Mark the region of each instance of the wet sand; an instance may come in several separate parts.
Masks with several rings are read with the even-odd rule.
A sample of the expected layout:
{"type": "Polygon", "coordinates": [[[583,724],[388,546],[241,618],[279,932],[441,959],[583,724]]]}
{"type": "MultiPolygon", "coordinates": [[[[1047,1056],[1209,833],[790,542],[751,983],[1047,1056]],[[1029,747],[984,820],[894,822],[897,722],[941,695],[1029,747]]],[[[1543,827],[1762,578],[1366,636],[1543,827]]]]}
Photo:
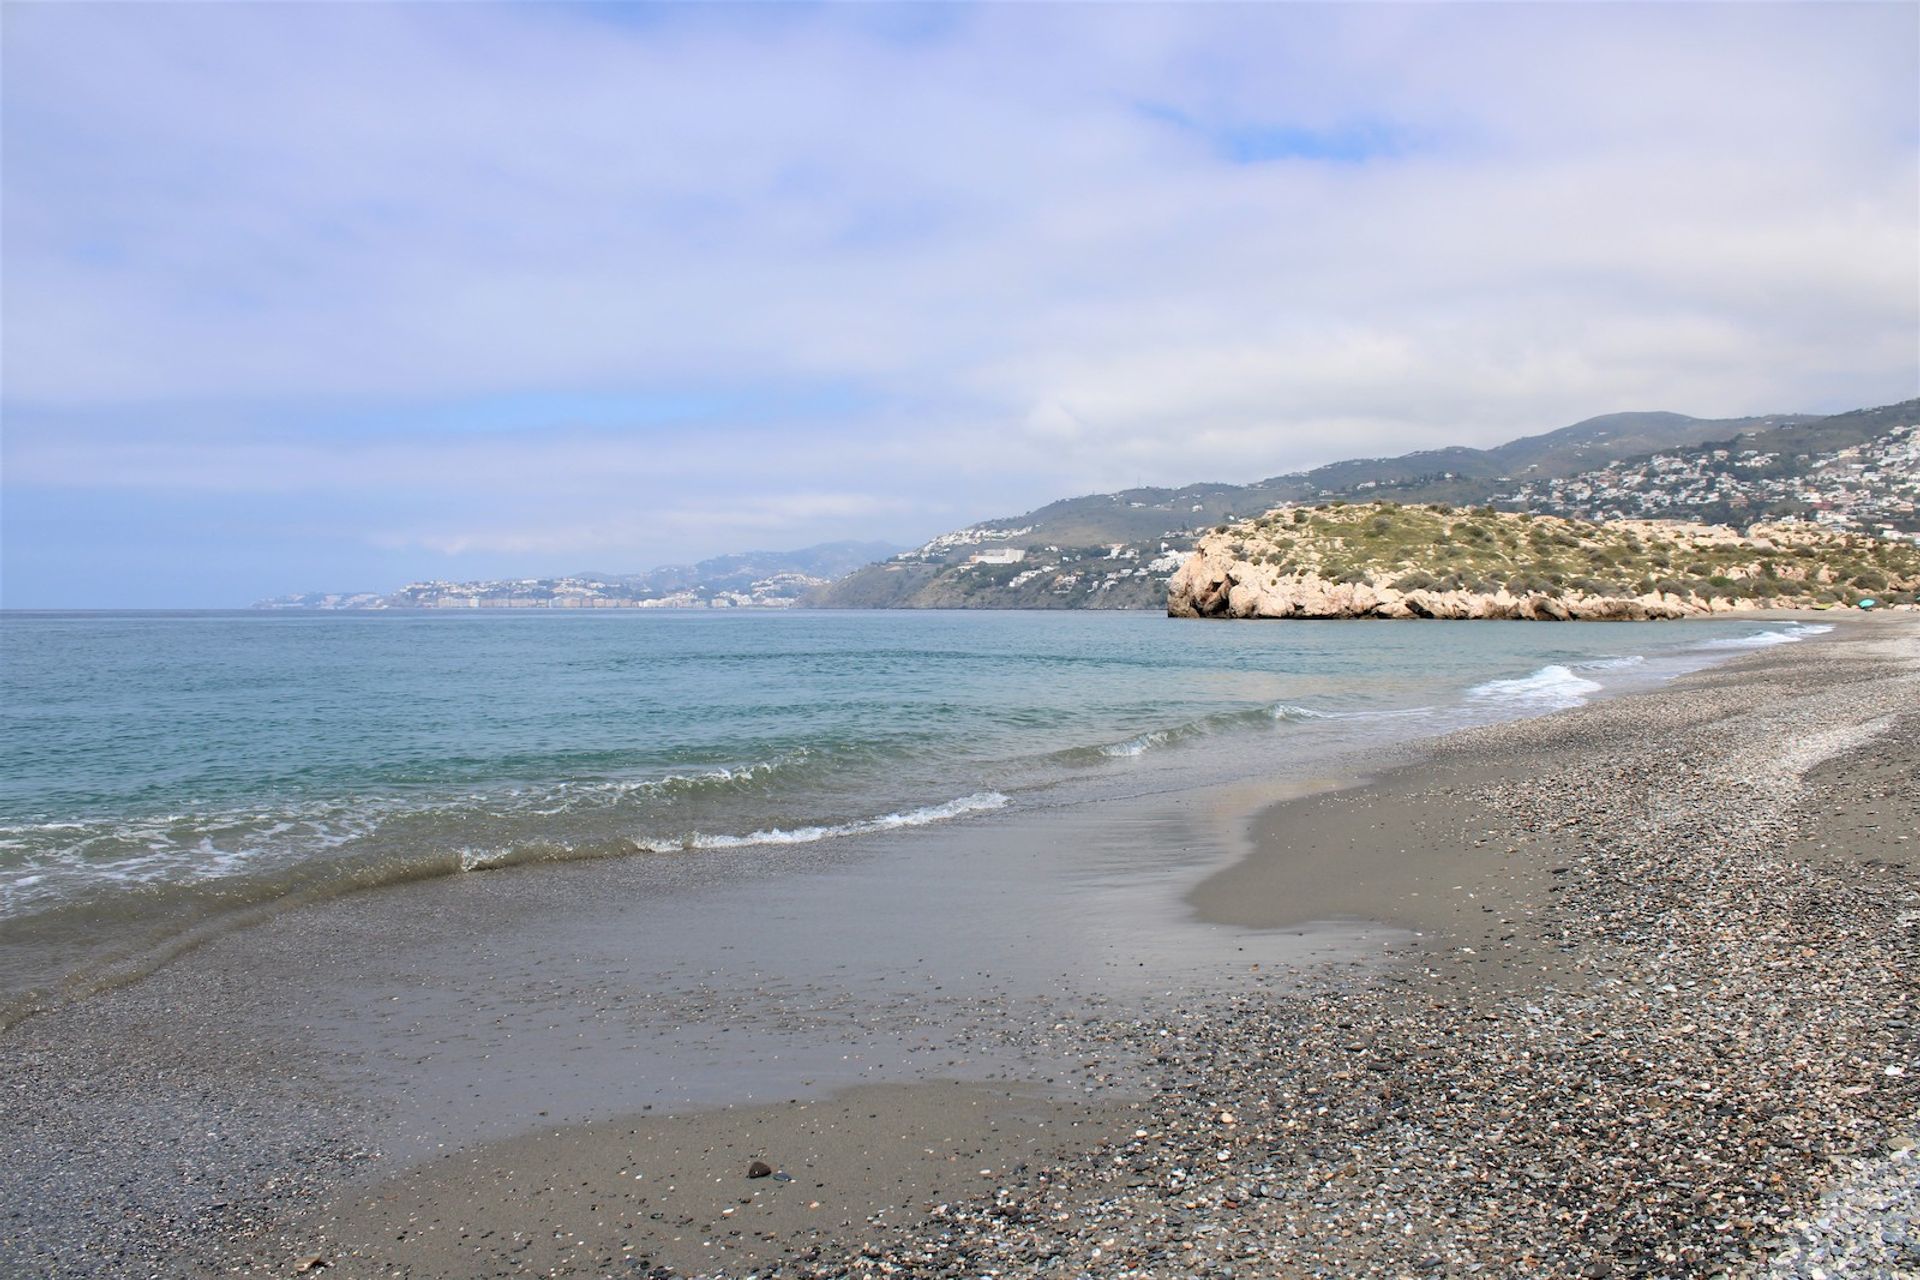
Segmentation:
{"type": "Polygon", "coordinates": [[[640,1117],[532,1134],[441,1157],[381,1185],[365,1198],[346,1197],[301,1222],[301,1233],[339,1274],[381,1274],[397,1262],[412,1274],[455,1276],[611,1274],[665,1268],[682,1275],[749,1272],[790,1257],[809,1260],[856,1251],[878,1226],[923,1220],[942,1203],[977,1196],[983,1186],[1057,1161],[1066,1153],[1128,1133],[1130,1110],[1123,1104],[1091,1104],[1041,1093],[957,1084],[858,1086],[821,1101],[722,1110],[684,1117],[640,1117]]]}
{"type": "MultiPolygon", "coordinates": [[[[198,1275],[236,1265],[275,1275],[314,1238],[332,1249],[345,1231],[304,1225],[316,1201],[347,1205],[364,1189],[492,1142],[521,1142],[547,1168],[607,1124],[663,1134],[662,1117],[747,1115],[778,1132],[768,1154],[804,1150],[825,1113],[805,1106],[881,1085],[902,1133],[924,1133],[1000,1155],[1035,1107],[1050,1121],[1033,1141],[1101,1120],[1110,1101],[1139,1096],[1140,1068],[1084,1051],[1084,1020],[1261,977],[1303,982],[1370,967],[1402,934],[1361,922],[1254,931],[1192,919],[1180,897],[1194,877],[1239,855],[1244,817],[1274,799],[1326,784],[1312,779],[1162,795],[781,852],[746,850],[482,873],[324,902],[211,941],[143,981],[27,1019],[0,1036],[0,1061],[20,1100],[0,1121],[14,1163],[0,1171],[0,1258],[24,1260],[27,1274],[93,1275],[140,1267],[165,1275],[198,1275]]],[[[866,1221],[875,1206],[944,1188],[954,1170],[926,1155],[854,1170],[838,1158],[803,1226],[866,1221]]],[[[692,1265],[686,1226],[655,1205],[636,1224],[641,1249],[692,1265]]],[[[467,1274],[464,1254],[418,1273],[467,1274]]],[[[832,1129],[820,1139],[836,1152],[859,1148],[832,1129]]],[[[715,1141],[691,1135],[685,1149],[701,1154],[715,1141]]]]}
{"type": "MultiPolygon", "coordinates": [[[[1586,1167],[1605,1153],[1528,1135],[1568,1123],[1568,1099],[1643,1106],[1596,1042],[1679,1052],[1632,1018],[1655,1001],[1707,1028],[1730,1004],[1682,1008],[1718,965],[1768,1001],[1766,964],[1738,952],[1682,973],[1687,948],[1748,945],[1770,954],[1782,925],[1722,920],[1726,938],[1699,943],[1668,901],[1619,894],[1682,894],[1715,859],[1782,858],[1815,894],[1906,895],[1916,760],[1912,625],[1887,618],[1576,713],[1455,736],[1415,766],[1376,760],[1370,783],[1278,802],[1258,790],[1157,797],[1125,813],[1066,813],[884,849],[822,851],[806,866],[730,858],[502,875],[328,905],[219,942],[139,985],[21,1025],[0,1042],[0,1058],[29,1104],[9,1113],[6,1145],[36,1189],[9,1184],[1,1252],[33,1274],[287,1274],[315,1258],[337,1275],[1034,1273],[1069,1261],[1080,1274],[1696,1273],[1757,1252],[1818,1189],[1818,1161],[1885,1141],[1905,1093],[1854,1089],[1848,1054],[1884,1059],[1905,1028],[1866,1029],[1902,989],[1843,989],[1905,939],[1813,932],[1839,969],[1817,975],[1834,1008],[1788,1039],[1814,1092],[1788,1105],[1763,1062],[1722,1051],[1731,1082],[1803,1126],[1744,1157],[1696,1124],[1692,1151],[1734,1161],[1685,1201],[1639,1185],[1695,1187],[1698,1168],[1586,1167]],[[1632,1194],[1653,1226],[1528,1216],[1544,1185],[1580,1188],[1595,1206],[1632,1194]],[[1743,792],[1772,731],[1804,747],[1805,770],[1743,792]],[[1703,1206],[1730,1186],[1748,1207],[1716,1235],[1703,1206]],[[1412,1206],[1429,1212],[1418,1232],[1365,1232],[1412,1206]],[[1659,885],[1669,839],[1688,878],[1659,885]],[[756,1158],[787,1177],[748,1177],[756,1158]],[[1487,1152],[1473,1125],[1503,1134],[1487,1152]]],[[[1806,904],[1778,909],[1811,929],[1806,904]]]]}
{"type": "Polygon", "coordinates": [[[1285,928],[1309,921],[1367,920],[1409,932],[1408,953],[1454,961],[1466,946],[1474,951],[1476,983],[1536,982],[1566,976],[1559,951],[1541,945],[1537,922],[1557,888],[1551,833],[1513,832],[1465,799],[1516,763],[1436,758],[1388,771],[1378,779],[1267,809],[1253,823],[1253,852],[1209,876],[1191,890],[1187,899],[1201,919],[1253,929],[1285,928]]]}

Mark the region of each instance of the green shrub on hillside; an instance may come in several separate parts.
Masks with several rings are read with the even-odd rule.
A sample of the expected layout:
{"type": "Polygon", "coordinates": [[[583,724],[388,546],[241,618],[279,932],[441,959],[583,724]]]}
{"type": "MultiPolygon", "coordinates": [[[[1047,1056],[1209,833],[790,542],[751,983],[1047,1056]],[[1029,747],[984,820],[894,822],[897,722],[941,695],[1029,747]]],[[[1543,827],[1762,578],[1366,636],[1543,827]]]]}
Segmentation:
{"type": "MultiPolygon", "coordinates": [[[[1277,574],[1311,573],[1341,583],[1378,582],[1404,592],[1470,589],[1493,592],[1503,588],[1516,595],[1636,596],[1659,592],[1686,598],[1753,598],[1788,601],[1824,598],[1856,600],[1867,593],[1890,601],[1912,594],[1920,572],[1920,548],[1855,536],[1790,533],[1788,544],[1770,549],[1727,540],[1724,534],[1697,537],[1682,526],[1662,535],[1573,520],[1448,507],[1336,502],[1316,507],[1281,508],[1219,528],[1234,539],[1223,547],[1231,555],[1277,574]],[[1782,576],[1786,565],[1795,566],[1795,576],[1782,576]]],[[[1104,548],[1090,548],[1089,558],[1104,557],[1104,548]]]]}

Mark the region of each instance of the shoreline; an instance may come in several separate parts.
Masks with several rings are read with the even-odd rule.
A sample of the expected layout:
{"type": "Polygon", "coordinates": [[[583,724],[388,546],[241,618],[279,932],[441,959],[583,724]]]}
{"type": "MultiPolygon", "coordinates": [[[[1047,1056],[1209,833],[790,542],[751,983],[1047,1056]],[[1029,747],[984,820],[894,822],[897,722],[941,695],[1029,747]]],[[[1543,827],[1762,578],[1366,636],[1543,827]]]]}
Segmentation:
{"type": "MultiPolygon", "coordinates": [[[[1607,699],[1571,713],[1465,731],[1440,741],[1429,761],[1387,771],[1360,787],[1283,802],[1260,813],[1251,855],[1193,859],[1187,901],[1197,922],[1276,945],[1311,920],[1354,914],[1388,923],[1388,965],[1244,964],[1193,991],[1136,990],[1089,1008],[1037,1007],[988,982],[969,991],[982,1032],[1025,1043],[1019,1059],[1061,1064],[1050,1083],[1004,1061],[992,1081],[868,1085],[812,1101],[594,1120],[499,1140],[455,1141],[392,1175],[352,1142],[320,1155],[289,1131],[279,1163],[307,1167],[266,1203],[225,1203],[198,1228],[225,1238],[223,1258],[180,1258],[155,1274],[283,1274],[317,1252],[333,1274],[599,1273],[638,1257],[679,1274],[840,1275],[893,1263],[929,1275],[1036,1270],[1048,1257],[1099,1274],[1211,1270],[1229,1241],[1254,1274],[1483,1265],[1494,1274],[1526,1274],[1517,1259],[1460,1254],[1460,1235],[1429,1224],[1393,1244],[1360,1222],[1410,1224],[1410,1204],[1444,1209],[1459,1180],[1445,1159],[1479,1158],[1478,1117],[1506,1110],[1568,1120],[1565,1100],[1540,1071],[1581,1069],[1584,1093],[1630,1116],[1632,1092],[1597,1051],[1625,1012],[1686,1004],[1695,988],[1642,980],[1648,941],[1596,866],[1645,855],[1609,826],[1659,797],[1656,763],[1686,781],[1688,763],[1668,738],[1721,747],[1747,723],[1831,720],[1819,741],[1837,751],[1860,737],[1857,722],[1887,718],[1888,673],[1901,663],[1912,708],[1912,654],[1914,629],[1888,620],[1696,672],[1667,689],[1607,699]],[[645,1152],[678,1176],[668,1196],[617,1177],[645,1152]],[[1392,1195],[1383,1194],[1356,1153],[1383,1137],[1392,1195]],[[746,1179],[743,1159],[764,1158],[793,1180],[746,1179]],[[1301,1232],[1333,1211],[1333,1237],[1310,1247],[1301,1232]],[[453,1214],[467,1214],[495,1236],[460,1240],[453,1214]],[[1573,796],[1608,820],[1564,824],[1573,796]],[[1500,1073],[1476,1077],[1484,1053],[1500,1054],[1500,1073]],[[1409,871],[1402,849],[1441,854],[1409,871]],[[1414,1194],[1411,1168],[1432,1179],[1414,1194]]],[[[1546,1233],[1562,1249],[1536,1265],[1704,1274],[1704,1254],[1663,1192],[1648,1221],[1676,1234],[1641,1251],[1631,1222],[1603,1247],[1591,1222],[1546,1233]]],[[[1857,889],[1850,877],[1910,895],[1910,873],[1890,866],[1904,831],[1860,817],[1842,836],[1789,843],[1786,856],[1818,867],[1821,892],[1857,889]]],[[[1865,1093],[1823,1097],[1801,1134],[1845,1120],[1838,1150],[1864,1150],[1889,1135],[1882,1090],[1912,1103],[1905,1077],[1881,1076],[1865,1093]]],[[[251,1044],[231,1055],[240,1069],[295,1066],[304,1104],[353,1081],[317,1024],[310,1044],[251,1044]]],[[[1815,1161],[1769,1148],[1766,1169],[1792,1184],[1722,1236],[1747,1248],[1811,1197],[1815,1161]]],[[[1751,860],[1793,825],[1765,791],[1738,812],[1712,801],[1702,811],[1751,828],[1735,844],[1751,860]]],[[[1608,1181],[1553,1141],[1534,1152],[1559,1185],[1575,1172],[1597,1196],[1608,1181]]],[[[1912,749],[1879,775],[1884,805],[1912,799],[1912,749]]],[[[1669,826],[1697,825],[1695,800],[1676,792],[1669,826]]],[[[1874,1042],[1856,1012],[1822,1027],[1874,1042]]],[[[97,1083],[137,1111],[140,1094],[103,1074],[97,1083]]],[[[1815,778],[1814,791],[1855,785],[1857,769],[1815,778]]],[[[1474,1230],[1525,1237],[1512,1223],[1480,1219],[1474,1230]]],[[[126,1033],[124,1011],[103,1014],[102,1035],[126,1033]]],[[[159,1004],[148,1017],[220,1014],[159,1004]]],[[[1914,736],[1911,710],[1883,731],[1914,736]]],[[[925,991],[905,990],[901,1011],[915,1010],[925,991]]],[[[1482,1179],[1468,1199],[1500,1200],[1482,1179]]],[[[1662,910],[1685,888],[1666,878],[1662,910]]],[[[1720,1155],[1713,1132],[1687,1139],[1720,1155]]],[[[351,925],[352,910],[311,917],[351,925]]],[[[1429,1221],[1474,1225],[1455,1211],[1429,1221]]]]}
{"type": "MultiPolygon", "coordinates": [[[[13,918],[0,954],[0,1034],[15,1023],[140,981],[184,955],[232,933],[273,924],[278,917],[325,905],[335,899],[410,887],[415,881],[470,874],[465,849],[436,845],[425,848],[357,850],[352,856],[322,859],[201,880],[162,880],[138,889],[136,914],[127,914],[127,902],[82,898],[13,918]]],[[[544,871],[566,863],[629,858],[661,848],[649,841],[608,837],[576,847],[535,838],[486,858],[480,868],[488,872],[522,866],[544,871]]],[[[1097,746],[1081,743],[1063,750],[1060,755],[1130,754],[1156,739],[1184,740],[1208,717],[1143,731],[1131,742],[1097,746]]],[[[866,811],[818,821],[853,828],[886,825],[904,813],[866,811]]],[[[1793,610],[1745,610],[1743,620],[1809,625],[1793,610]]],[[[1343,771],[1341,785],[1348,785],[1356,758],[1351,745],[1333,748],[1325,762],[1343,771]]],[[[944,803],[902,801],[909,819],[975,798],[949,795],[944,803]]],[[[1248,774],[1227,785],[1254,784],[1269,776],[1301,777],[1280,762],[1277,775],[1248,774]]],[[[717,839],[751,841],[752,822],[734,832],[723,830],[717,839]]],[[[1187,775],[1176,784],[1183,790],[1216,785],[1187,775]]],[[[1508,714],[1539,715],[1539,707],[1524,707],[1508,714]]],[[[1393,753],[1374,743],[1359,751],[1393,753]]],[[[1371,772],[1373,763],[1363,758],[1357,768],[1371,772]]],[[[1368,912],[1343,913],[1359,919],[1368,912]]]]}
{"type": "MultiPolygon", "coordinates": [[[[1882,946],[1913,950],[1902,937],[1844,945],[1872,902],[1892,924],[1891,896],[1912,896],[1913,877],[1889,860],[1904,833],[1896,819],[1852,832],[1852,863],[1802,863],[1765,841],[1797,831],[1858,773],[1853,755],[1885,753],[1895,733],[1908,774],[1920,755],[1912,634],[1841,636],[1815,653],[1762,655],[1690,676],[1678,690],[1615,699],[1560,716],[1453,735],[1430,766],[1413,765],[1359,789],[1284,803],[1262,815],[1260,851],[1202,884],[1194,896],[1246,902],[1248,874],[1276,875],[1285,832],[1338,830],[1338,808],[1365,808],[1376,834],[1434,833],[1451,820],[1462,839],[1434,884],[1477,858],[1495,859],[1480,884],[1504,880],[1517,861],[1532,868],[1524,886],[1487,916],[1530,905],[1531,917],[1508,916],[1507,970],[1465,943],[1457,901],[1408,913],[1405,922],[1448,927],[1416,960],[1349,988],[1276,994],[1255,985],[1191,1009],[1099,1028],[1157,1065],[1154,1085],[1042,1170],[1001,1171],[963,1204],[923,1202],[908,1221],[842,1219],[833,1230],[758,1242],[766,1253],[655,1247],[649,1256],[676,1274],[836,1275],[895,1266],[930,1275],[1033,1271],[1060,1260],[1098,1274],[1226,1274],[1235,1260],[1260,1275],[1483,1268],[1494,1274],[1695,1274],[1757,1266],[1769,1244],[1794,1232],[1835,1161],[1861,1157],[1866,1175],[1916,1098],[1907,1076],[1878,1071],[1912,1052],[1911,1032],[1881,1025],[1882,1001],[1908,1001],[1882,946]],[[1623,759],[1619,741],[1664,732],[1716,740],[1753,716],[1813,734],[1785,770],[1764,742],[1707,763],[1703,782],[1743,789],[1738,811],[1671,793],[1656,828],[1722,841],[1709,855],[1744,859],[1738,895],[1785,894],[1741,928],[1700,919],[1675,868],[1649,884],[1598,871],[1596,862],[1659,863],[1658,850],[1630,850],[1609,823],[1564,816],[1572,793],[1602,812],[1624,776],[1619,806],[1634,813],[1676,781],[1640,772],[1654,762],[1680,770],[1684,749],[1658,741],[1623,759]],[[1846,891],[1855,909],[1804,923],[1805,940],[1777,932],[1806,897],[1846,891]],[[1566,742],[1570,760],[1516,781],[1513,770],[1566,742]],[[1878,977],[1868,1008],[1845,997],[1863,973],[1878,977]],[[1817,882],[1780,886],[1781,854],[1817,882]],[[1759,801],[1804,786],[1794,813],[1759,801]],[[1673,914],[1640,919],[1621,907],[1652,903],[1673,914]],[[1876,737],[1859,727],[1906,710],[1876,737]],[[1768,1006],[1791,992],[1793,1017],[1768,1006]],[[1482,834],[1507,832],[1495,855],[1482,834]],[[1848,651],[1903,646],[1901,656],[1848,651]],[[1891,662],[1906,695],[1888,688],[1891,662]],[[1616,776],[1593,787],[1596,765],[1616,776]],[[1717,1060],[1696,1061],[1703,1039],[1717,1060]]],[[[604,1126],[499,1149],[535,1184],[564,1185],[581,1173],[577,1153],[609,1138],[604,1126]]],[[[464,1172],[433,1173],[423,1199],[357,1205],[342,1224],[365,1241],[381,1238],[398,1220],[486,1184],[464,1172]]],[[[456,1255],[428,1245],[342,1259],[348,1269],[403,1260],[414,1274],[456,1274],[456,1255]]],[[[591,1233],[545,1265],[590,1271],[591,1233]]],[[[715,1184],[760,1200],[722,1161],[715,1184]]],[[[658,1238],[634,1223],[620,1241],[641,1251],[658,1238]]],[[[709,1241],[740,1228],[697,1221],[709,1241]]],[[[707,1121],[678,1121],[695,1144],[707,1121]]],[[[939,1104],[925,1091],[898,1113],[939,1104]]]]}

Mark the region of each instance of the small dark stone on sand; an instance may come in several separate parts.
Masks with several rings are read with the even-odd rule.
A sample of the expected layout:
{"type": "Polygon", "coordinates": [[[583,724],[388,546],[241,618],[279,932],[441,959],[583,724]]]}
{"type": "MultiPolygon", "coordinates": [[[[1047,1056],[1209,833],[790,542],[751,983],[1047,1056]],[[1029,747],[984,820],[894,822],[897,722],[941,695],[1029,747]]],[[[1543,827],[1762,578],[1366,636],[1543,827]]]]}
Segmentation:
{"type": "Polygon", "coordinates": [[[771,1176],[774,1171],[766,1162],[756,1160],[749,1165],[746,1176],[751,1179],[765,1178],[771,1176]]]}

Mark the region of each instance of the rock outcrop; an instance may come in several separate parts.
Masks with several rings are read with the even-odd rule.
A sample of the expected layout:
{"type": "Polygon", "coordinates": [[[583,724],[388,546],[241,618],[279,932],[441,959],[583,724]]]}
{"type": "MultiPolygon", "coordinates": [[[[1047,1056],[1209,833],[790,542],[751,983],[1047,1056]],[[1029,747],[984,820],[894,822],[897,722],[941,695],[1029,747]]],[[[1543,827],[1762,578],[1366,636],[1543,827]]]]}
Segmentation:
{"type": "Polygon", "coordinates": [[[1613,525],[1477,510],[1363,504],[1282,508],[1209,534],[1169,582],[1168,613],[1177,617],[1582,620],[1648,620],[1757,610],[1832,607],[1879,595],[1896,608],[1909,603],[1920,582],[1920,548],[1796,526],[1757,527],[1743,535],[1725,527],[1639,520],[1613,525]]]}
{"type": "MultiPolygon", "coordinates": [[[[1201,550],[1170,581],[1168,614],[1183,617],[1279,618],[1335,618],[1571,620],[1641,620],[1671,618],[1716,611],[1708,604],[1655,593],[1629,598],[1607,596],[1526,594],[1517,596],[1502,588],[1489,595],[1465,590],[1436,591],[1417,589],[1405,592],[1375,582],[1335,583],[1311,573],[1284,577],[1266,574],[1246,563],[1201,550]]],[[[1721,601],[1729,609],[1739,602],[1721,601]]]]}

